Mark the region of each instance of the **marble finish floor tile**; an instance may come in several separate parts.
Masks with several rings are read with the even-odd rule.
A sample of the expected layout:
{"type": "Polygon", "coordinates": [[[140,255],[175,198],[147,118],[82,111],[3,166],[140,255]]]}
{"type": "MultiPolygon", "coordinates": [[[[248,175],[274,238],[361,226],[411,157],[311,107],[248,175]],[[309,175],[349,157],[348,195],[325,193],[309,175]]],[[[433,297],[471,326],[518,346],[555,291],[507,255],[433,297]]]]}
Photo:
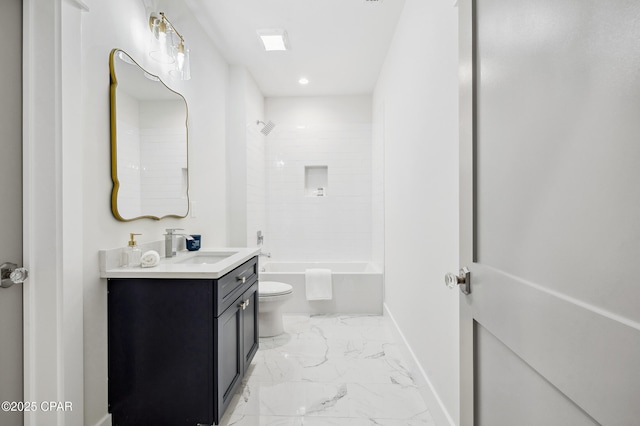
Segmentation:
{"type": "Polygon", "coordinates": [[[285,335],[260,339],[260,349],[256,355],[241,387],[234,397],[221,422],[223,426],[267,425],[280,426],[327,426],[338,425],[361,426],[436,426],[402,358],[387,318],[367,315],[285,315],[285,335]]]}

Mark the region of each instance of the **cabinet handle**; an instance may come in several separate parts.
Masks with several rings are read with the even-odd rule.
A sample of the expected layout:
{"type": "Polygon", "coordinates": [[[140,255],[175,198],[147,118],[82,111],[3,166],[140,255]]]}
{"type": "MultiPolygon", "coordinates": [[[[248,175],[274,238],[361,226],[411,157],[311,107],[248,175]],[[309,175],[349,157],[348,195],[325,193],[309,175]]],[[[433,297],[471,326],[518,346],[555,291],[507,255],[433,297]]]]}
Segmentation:
{"type": "Polygon", "coordinates": [[[240,307],[241,307],[244,311],[249,304],[249,300],[248,299],[246,300],[237,306],[240,307]]]}
{"type": "Polygon", "coordinates": [[[250,299],[247,299],[245,302],[245,308],[249,306],[250,302],[250,299]]]}
{"type": "Polygon", "coordinates": [[[237,276],[236,279],[237,281],[241,281],[244,284],[246,281],[246,277],[244,276],[237,276]]]}

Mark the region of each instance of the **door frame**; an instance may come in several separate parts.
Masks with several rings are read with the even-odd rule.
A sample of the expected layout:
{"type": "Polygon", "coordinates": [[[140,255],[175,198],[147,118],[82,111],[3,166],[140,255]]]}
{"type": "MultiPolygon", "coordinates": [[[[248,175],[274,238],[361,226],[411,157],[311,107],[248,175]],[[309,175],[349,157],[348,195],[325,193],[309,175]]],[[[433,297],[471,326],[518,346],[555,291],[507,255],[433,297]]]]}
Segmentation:
{"type": "MultiPolygon", "coordinates": [[[[475,157],[475,89],[476,85],[474,29],[475,0],[458,0],[459,81],[459,260],[461,266],[472,264],[475,259],[474,223],[475,197],[474,191],[475,157]]],[[[459,301],[460,365],[459,383],[460,389],[460,426],[470,426],[474,425],[474,324],[472,308],[469,302],[470,296],[459,293],[459,301]]]]}
{"type": "Polygon", "coordinates": [[[72,402],[72,411],[55,412],[39,410],[25,413],[24,424],[29,426],[41,424],[79,426],[84,424],[83,305],[83,275],[82,232],[82,179],[77,179],[82,169],[75,162],[78,156],[76,149],[81,142],[82,122],[71,113],[82,105],[80,81],[81,63],[81,4],[67,0],[40,1],[36,0],[23,0],[23,261],[31,276],[23,284],[24,316],[24,400],[40,404],[45,401],[72,402]]]}

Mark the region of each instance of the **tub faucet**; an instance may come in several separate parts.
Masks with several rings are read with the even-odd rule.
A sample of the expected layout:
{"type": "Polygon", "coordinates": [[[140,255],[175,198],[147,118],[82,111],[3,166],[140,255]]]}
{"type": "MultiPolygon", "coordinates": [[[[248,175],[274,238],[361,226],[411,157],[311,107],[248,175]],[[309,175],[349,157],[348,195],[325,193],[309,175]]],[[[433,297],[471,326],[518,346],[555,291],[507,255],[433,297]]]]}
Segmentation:
{"type": "Polygon", "coordinates": [[[194,240],[190,235],[173,233],[179,230],[184,230],[181,228],[167,228],[165,236],[165,257],[168,258],[174,257],[177,253],[176,249],[177,245],[176,237],[181,236],[188,240],[194,240]]]}

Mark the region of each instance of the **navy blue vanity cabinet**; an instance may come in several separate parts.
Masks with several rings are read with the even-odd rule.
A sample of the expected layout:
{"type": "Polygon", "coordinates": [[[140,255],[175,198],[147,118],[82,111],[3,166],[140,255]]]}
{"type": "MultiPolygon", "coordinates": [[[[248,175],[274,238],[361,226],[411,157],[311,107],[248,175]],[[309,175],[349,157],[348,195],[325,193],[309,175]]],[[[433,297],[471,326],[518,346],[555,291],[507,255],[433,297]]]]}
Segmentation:
{"type": "Polygon", "coordinates": [[[218,385],[217,404],[221,411],[224,412],[240,384],[245,373],[258,349],[258,325],[257,321],[258,307],[258,284],[256,281],[240,298],[221,315],[215,319],[217,333],[219,337],[215,340],[214,350],[217,354],[217,368],[218,376],[216,380],[218,385]]]}
{"type": "Polygon", "coordinates": [[[241,299],[245,305],[243,312],[242,330],[243,344],[242,346],[243,366],[245,373],[250,365],[253,358],[259,347],[259,329],[258,325],[259,303],[258,282],[256,281],[252,287],[244,293],[241,299]]]}
{"type": "Polygon", "coordinates": [[[258,303],[257,258],[253,258],[218,279],[166,279],[144,278],[108,279],[108,390],[109,408],[114,426],[141,425],[210,425],[218,423],[233,396],[258,349],[258,303]]]}

